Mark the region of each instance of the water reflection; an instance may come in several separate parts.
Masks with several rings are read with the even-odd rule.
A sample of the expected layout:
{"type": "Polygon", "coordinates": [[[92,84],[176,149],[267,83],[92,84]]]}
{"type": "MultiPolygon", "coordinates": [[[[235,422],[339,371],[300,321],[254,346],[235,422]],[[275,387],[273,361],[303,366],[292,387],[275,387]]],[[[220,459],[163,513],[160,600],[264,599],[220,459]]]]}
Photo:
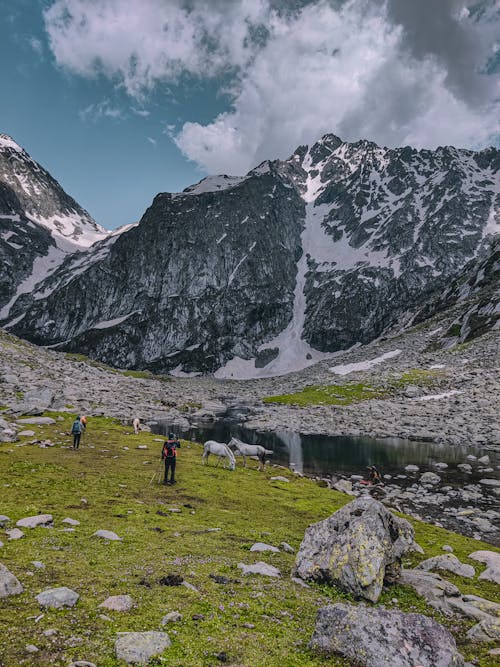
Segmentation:
{"type": "MultiPolygon", "coordinates": [[[[208,439],[226,442],[233,436],[252,444],[261,444],[274,452],[272,458],[273,463],[281,464],[303,473],[324,476],[334,473],[353,474],[364,473],[366,466],[375,465],[386,473],[400,473],[406,465],[411,464],[427,469],[432,467],[434,463],[440,462],[455,466],[465,461],[467,455],[473,453],[477,458],[487,453],[491,460],[492,467],[498,466],[498,453],[481,449],[461,446],[412,441],[395,438],[377,439],[366,437],[314,435],[302,434],[290,431],[262,432],[249,429],[233,420],[222,419],[213,423],[192,425],[188,428],[181,428],[175,424],[163,422],[157,422],[153,429],[155,433],[166,435],[172,429],[181,437],[202,443],[208,439]]],[[[492,477],[499,477],[498,470],[487,474],[492,477]]],[[[463,476],[459,470],[455,474],[463,476]]]]}

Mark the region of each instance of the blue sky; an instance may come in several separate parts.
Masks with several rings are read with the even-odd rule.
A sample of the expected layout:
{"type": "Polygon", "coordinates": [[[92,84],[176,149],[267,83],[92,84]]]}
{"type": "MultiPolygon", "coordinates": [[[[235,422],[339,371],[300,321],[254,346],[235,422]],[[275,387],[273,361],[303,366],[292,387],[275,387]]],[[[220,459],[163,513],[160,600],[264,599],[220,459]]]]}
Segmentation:
{"type": "Polygon", "coordinates": [[[499,143],[500,127],[499,53],[500,11],[498,0],[467,2],[453,0],[301,0],[89,0],[0,0],[0,83],[3,101],[0,107],[0,131],[12,135],[101,224],[110,229],[139,219],[158,191],[178,191],[209,173],[243,173],[266,158],[287,157],[297,145],[313,141],[326,132],[334,132],[348,141],[366,137],[384,145],[412,145],[431,148],[445,144],[476,148],[499,143]]]}

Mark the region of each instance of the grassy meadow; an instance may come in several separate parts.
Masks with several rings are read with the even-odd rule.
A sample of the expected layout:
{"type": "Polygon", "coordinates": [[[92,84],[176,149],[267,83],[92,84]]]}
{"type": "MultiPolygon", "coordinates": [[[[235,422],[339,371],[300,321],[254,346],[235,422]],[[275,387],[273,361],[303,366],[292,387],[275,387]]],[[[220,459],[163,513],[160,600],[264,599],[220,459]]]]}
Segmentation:
{"type": "MultiPolygon", "coordinates": [[[[79,451],[69,449],[72,414],[51,414],[58,422],[49,426],[26,426],[38,434],[15,443],[0,443],[0,513],[10,517],[9,529],[21,518],[42,513],[53,514],[54,528],[23,529],[26,537],[11,542],[0,529],[0,560],[23,584],[25,593],[0,600],[0,666],[7,667],[45,665],[66,666],[73,660],[88,660],[102,667],[115,667],[121,664],[114,656],[114,642],[119,631],[166,630],[173,645],[150,664],[174,667],[193,667],[226,664],[250,667],[348,665],[344,660],[318,657],[308,649],[317,609],[330,601],[351,599],[336,588],[314,585],[306,589],[290,581],[293,553],[250,553],[250,546],[259,540],[277,546],[284,540],[297,550],[307,526],[328,516],[351,499],[283,469],[268,467],[260,474],[254,461],[244,470],[238,457],[236,471],[201,464],[202,446],[183,441],[177,464],[177,486],[161,486],[153,476],[160,468],[160,444],[151,433],[133,434],[132,428],[106,418],[91,418],[79,451]],[[81,596],[75,608],[57,611],[41,610],[34,596],[47,588],[67,585],[81,596]],[[281,569],[282,579],[242,575],[236,564],[248,564],[262,560],[281,569]],[[112,612],[98,607],[109,595],[130,594],[136,604],[130,612],[112,612]],[[168,574],[179,574],[198,591],[181,586],[165,586],[159,581],[168,574]],[[124,541],[111,543],[91,536],[98,529],[114,530],[124,541]],[[182,621],[161,626],[162,617],[171,610],[182,613],[182,621]],[[43,448],[27,443],[35,438],[54,441],[55,447],[43,448]],[[65,532],[65,516],[81,522],[73,532],[65,532]],[[270,481],[275,474],[289,477],[290,483],[270,481]],[[30,655],[25,648],[32,643],[40,650],[30,655]],[[31,561],[43,561],[45,569],[36,569],[31,561]],[[227,578],[220,584],[212,576],[227,578]]],[[[486,645],[472,646],[465,643],[465,632],[474,623],[441,617],[409,589],[396,585],[384,592],[380,603],[405,610],[426,612],[450,627],[464,656],[485,667],[494,664],[486,645]]],[[[466,558],[470,552],[491,546],[414,520],[416,538],[428,557],[443,553],[441,547],[449,543],[460,560],[473,564],[478,575],[484,566],[466,558]]],[[[499,590],[493,583],[448,576],[462,591],[494,599],[499,590]]],[[[405,564],[409,567],[425,557],[415,553],[405,564]]]]}

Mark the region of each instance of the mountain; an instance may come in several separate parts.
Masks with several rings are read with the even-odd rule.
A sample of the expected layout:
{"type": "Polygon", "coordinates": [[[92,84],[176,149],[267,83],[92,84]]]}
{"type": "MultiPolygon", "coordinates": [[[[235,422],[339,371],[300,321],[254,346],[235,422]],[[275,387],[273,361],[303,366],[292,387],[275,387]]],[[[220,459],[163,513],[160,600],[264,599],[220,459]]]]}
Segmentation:
{"type": "Polygon", "coordinates": [[[309,365],[340,350],[375,339],[448,287],[476,257],[487,255],[500,225],[500,152],[492,147],[478,152],[447,147],[421,151],[408,147],[388,149],[367,141],[348,143],[330,134],[311,146],[300,146],[288,160],[266,161],[243,177],[217,176],[208,178],[180,193],[158,194],[138,225],[97,243],[84,253],[68,258],[51,276],[13,304],[6,327],[33,342],[83,352],[113,365],[180,374],[215,372],[218,377],[252,377],[278,374],[309,365]]]}
{"type": "Polygon", "coordinates": [[[108,233],[93,220],[90,215],[69,196],[46,170],[36,162],[9,136],[0,133],[0,300],[1,314],[4,318],[9,313],[11,305],[20,294],[32,292],[35,284],[54,271],[69,253],[85,249],[97,240],[105,238],[108,233]]]}

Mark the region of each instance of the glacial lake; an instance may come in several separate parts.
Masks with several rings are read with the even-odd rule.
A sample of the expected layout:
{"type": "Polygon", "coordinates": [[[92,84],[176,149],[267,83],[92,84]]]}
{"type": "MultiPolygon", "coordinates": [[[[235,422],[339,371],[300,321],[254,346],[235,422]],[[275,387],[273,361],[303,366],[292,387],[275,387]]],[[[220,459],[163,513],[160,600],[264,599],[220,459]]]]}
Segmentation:
{"type": "Polygon", "coordinates": [[[282,465],[307,475],[325,477],[333,475],[364,475],[368,465],[376,465],[383,474],[397,475],[403,473],[406,465],[417,465],[422,471],[431,470],[445,476],[448,481],[471,483],[483,477],[500,479],[500,471],[496,468],[500,463],[500,452],[491,449],[441,444],[392,438],[378,439],[367,437],[314,435],[285,431],[262,432],[248,428],[232,419],[220,419],[212,423],[193,424],[187,429],[168,422],[158,421],[151,427],[154,433],[166,436],[171,430],[182,438],[201,443],[211,439],[226,443],[234,436],[248,443],[261,444],[274,452],[269,461],[275,464],[282,465]],[[477,470],[478,466],[472,462],[473,474],[464,473],[455,466],[460,463],[468,462],[466,458],[470,454],[479,457],[488,454],[494,472],[482,473],[477,470]],[[449,467],[446,471],[436,471],[434,464],[438,462],[447,463],[449,467]]]}

